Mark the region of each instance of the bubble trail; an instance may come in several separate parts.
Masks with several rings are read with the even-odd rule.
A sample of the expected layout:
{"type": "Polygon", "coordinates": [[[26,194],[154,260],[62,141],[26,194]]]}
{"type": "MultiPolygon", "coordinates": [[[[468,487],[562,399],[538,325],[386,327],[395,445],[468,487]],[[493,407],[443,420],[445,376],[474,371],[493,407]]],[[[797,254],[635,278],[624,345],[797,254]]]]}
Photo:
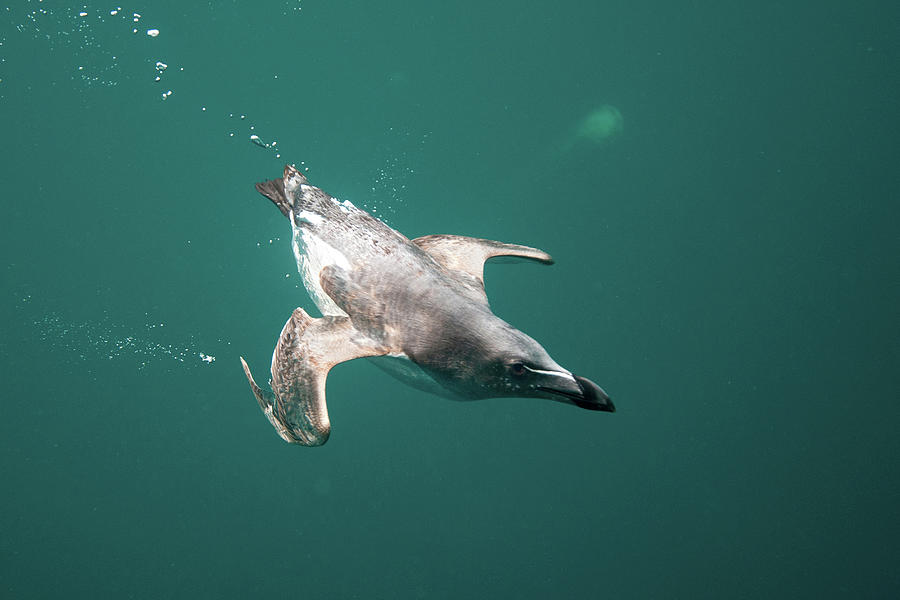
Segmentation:
{"type": "Polygon", "coordinates": [[[139,369],[146,368],[151,362],[160,361],[183,363],[187,366],[212,365],[217,357],[200,350],[193,336],[189,336],[187,341],[176,342],[158,341],[152,338],[163,337],[157,332],[165,328],[165,323],[151,323],[143,325],[144,333],[137,333],[125,326],[111,323],[107,320],[100,322],[69,322],[54,312],[32,321],[37,330],[37,338],[49,349],[66,352],[76,360],[116,360],[132,358],[140,360],[139,369]]]}

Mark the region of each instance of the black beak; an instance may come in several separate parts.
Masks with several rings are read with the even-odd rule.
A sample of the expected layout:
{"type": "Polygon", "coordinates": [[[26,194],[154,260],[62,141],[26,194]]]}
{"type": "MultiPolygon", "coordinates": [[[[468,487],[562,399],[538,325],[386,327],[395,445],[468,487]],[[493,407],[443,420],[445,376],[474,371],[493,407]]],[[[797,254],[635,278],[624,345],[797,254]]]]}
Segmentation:
{"type": "Polygon", "coordinates": [[[602,388],[585,378],[573,374],[575,379],[582,391],[582,399],[572,398],[573,402],[578,406],[585,409],[614,413],[615,407],[610,398],[602,388]]]}
{"type": "Polygon", "coordinates": [[[567,378],[554,378],[553,385],[541,385],[536,388],[550,394],[553,399],[572,403],[579,407],[589,410],[609,412],[615,412],[615,407],[610,398],[604,390],[589,380],[573,374],[574,380],[567,378]]]}

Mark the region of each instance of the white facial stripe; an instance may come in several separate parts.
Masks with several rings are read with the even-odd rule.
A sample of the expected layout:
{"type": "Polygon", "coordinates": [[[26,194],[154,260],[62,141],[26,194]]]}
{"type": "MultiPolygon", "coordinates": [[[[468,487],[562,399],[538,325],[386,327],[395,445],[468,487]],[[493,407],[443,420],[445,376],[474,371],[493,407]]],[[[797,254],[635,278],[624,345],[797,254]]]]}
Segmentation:
{"type": "Polygon", "coordinates": [[[568,378],[572,378],[571,374],[567,372],[550,371],[537,369],[533,369],[524,365],[523,365],[526,370],[533,373],[544,375],[558,376],[568,378]]]}

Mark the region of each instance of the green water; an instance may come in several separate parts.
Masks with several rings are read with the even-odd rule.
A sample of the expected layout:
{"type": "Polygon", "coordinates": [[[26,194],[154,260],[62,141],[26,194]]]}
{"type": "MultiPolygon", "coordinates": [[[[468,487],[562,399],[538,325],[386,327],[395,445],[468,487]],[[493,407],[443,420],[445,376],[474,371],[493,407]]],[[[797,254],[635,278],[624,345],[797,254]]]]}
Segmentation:
{"type": "Polygon", "coordinates": [[[134,6],[30,1],[0,6],[0,200],[0,441],[0,591],[7,598],[250,598],[275,596],[357,598],[886,598],[898,595],[900,329],[898,116],[899,7],[888,2],[339,2],[144,2],[134,6]],[[408,388],[362,360],[337,366],[327,382],[333,437],[322,449],[282,443],[260,412],[238,363],[243,354],[262,380],[278,332],[295,305],[314,311],[295,271],[288,224],[252,183],[277,176],[287,161],[303,165],[314,184],[370,210],[407,235],[457,233],[537,246],[553,254],[556,265],[488,265],[486,284],[494,311],[541,342],[560,364],[603,385],[619,408],[612,416],[534,399],[451,403],[408,388]]]}

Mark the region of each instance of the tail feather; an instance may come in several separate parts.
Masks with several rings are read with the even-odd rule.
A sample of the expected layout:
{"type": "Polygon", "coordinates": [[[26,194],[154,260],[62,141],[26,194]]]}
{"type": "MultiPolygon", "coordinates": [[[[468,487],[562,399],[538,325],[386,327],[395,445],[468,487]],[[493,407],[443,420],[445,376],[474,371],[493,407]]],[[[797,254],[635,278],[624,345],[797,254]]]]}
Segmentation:
{"type": "Polygon", "coordinates": [[[283,179],[273,179],[255,184],[256,190],[273,202],[285,217],[289,217],[291,207],[285,193],[284,183],[283,179]]]}

